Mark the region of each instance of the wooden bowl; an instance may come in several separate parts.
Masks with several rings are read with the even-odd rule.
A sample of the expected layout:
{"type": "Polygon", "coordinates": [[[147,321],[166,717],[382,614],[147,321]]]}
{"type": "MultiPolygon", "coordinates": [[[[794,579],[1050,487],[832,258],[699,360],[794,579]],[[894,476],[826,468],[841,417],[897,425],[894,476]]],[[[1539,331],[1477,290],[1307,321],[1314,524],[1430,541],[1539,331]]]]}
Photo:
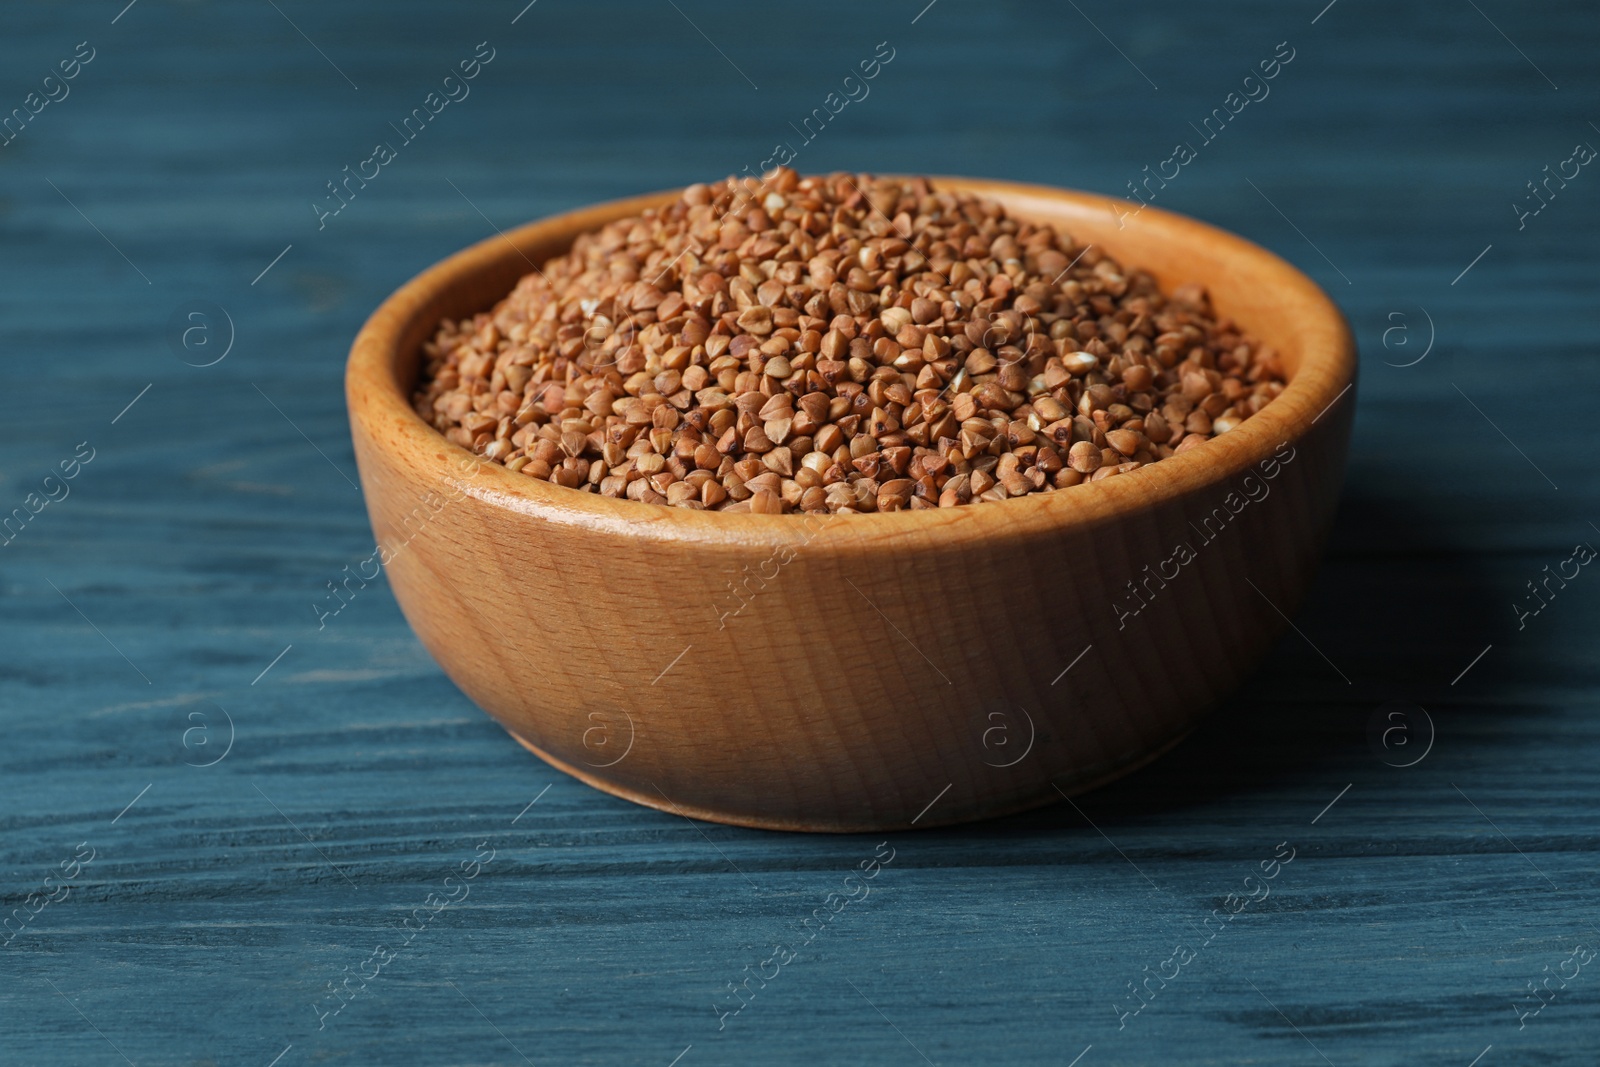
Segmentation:
{"type": "Polygon", "coordinates": [[[599,497],[512,472],[444,440],[409,405],[423,344],[442,319],[488,310],[534,264],[565,251],[576,234],[673,199],[671,192],[602,204],[527,225],[456,254],[407,283],[378,308],[353,342],[346,392],[361,480],[397,601],[422,642],[466,694],[546,762],[608,793],[693,818],[788,831],[877,831],[960,823],[1043,805],[1120,777],[1170,748],[1239,683],[1283,630],[1312,577],[1335,508],[1353,413],[1354,343],[1340,312],[1309,278],[1253,243],[1184,217],[1094,195],[992,181],[936,178],[939,185],[997,198],[1015,215],[1049,223],[1157,276],[1165,290],[1189,281],[1207,285],[1217,309],[1284,354],[1289,387],[1253,418],[1204,446],[1103,482],[981,506],[816,518],[690,511],[599,497]]]}

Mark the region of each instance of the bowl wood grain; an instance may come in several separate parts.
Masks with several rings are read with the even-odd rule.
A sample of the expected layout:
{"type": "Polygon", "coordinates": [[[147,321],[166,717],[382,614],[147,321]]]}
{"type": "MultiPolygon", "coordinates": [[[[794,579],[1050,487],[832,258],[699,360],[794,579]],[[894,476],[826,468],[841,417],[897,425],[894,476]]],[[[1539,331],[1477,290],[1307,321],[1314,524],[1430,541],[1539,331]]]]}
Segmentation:
{"type": "Polygon", "coordinates": [[[1313,282],[1279,258],[1240,238],[1178,215],[1089,194],[991,181],[935,178],[936,184],[996,198],[1016,215],[1051,224],[1157,276],[1164,289],[1200,281],[1219,311],[1283,354],[1291,382],[1264,410],[1205,446],[1103,482],[981,506],[816,519],[691,511],[602,498],[514,473],[445,441],[409,405],[423,344],[442,319],[488,310],[532,265],[564,251],[577,234],[674,198],[672,192],[607,203],[533,223],[469,248],[420,274],[380,305],[355,340],[347,370],[347,397],[361,482],[395,595],[418,637],[462,690],[542,759],[600,789],[654,807],[707,820],[792,831],[873,831],[961,823],[1050,803],[1123,775],[1171,747],[1241,682],[1281,632],[1310,582],[1336,505],[1354,407],[1355,347],[1342,315],[1313,282]]]}

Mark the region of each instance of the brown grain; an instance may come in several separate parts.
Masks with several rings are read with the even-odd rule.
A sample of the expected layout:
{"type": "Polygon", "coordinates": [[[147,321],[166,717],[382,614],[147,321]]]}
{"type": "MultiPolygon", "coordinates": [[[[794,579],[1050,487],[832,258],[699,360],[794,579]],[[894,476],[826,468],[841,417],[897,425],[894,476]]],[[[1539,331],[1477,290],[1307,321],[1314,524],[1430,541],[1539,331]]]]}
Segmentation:
{"type": "Polygon", "coordinates": [[[1010,217],[996,202],[937,190],[926,180],[844,175],[805,178],[782,169],[765,177],[694,186],[667,208],[610,223],[520,282],[492,311],[442,325],[425,348],[426,365],[414,401],[419,413],[453,442],[530,476],[578,491],[672,506],[757,513],[890,511],[991,502],[1125,475],[1230,431],[1282,391],[1278,357],[1214,314],[1203,288],[1188,284],[1163,297],[1152,277],[1046,227],[1010,217]]]}

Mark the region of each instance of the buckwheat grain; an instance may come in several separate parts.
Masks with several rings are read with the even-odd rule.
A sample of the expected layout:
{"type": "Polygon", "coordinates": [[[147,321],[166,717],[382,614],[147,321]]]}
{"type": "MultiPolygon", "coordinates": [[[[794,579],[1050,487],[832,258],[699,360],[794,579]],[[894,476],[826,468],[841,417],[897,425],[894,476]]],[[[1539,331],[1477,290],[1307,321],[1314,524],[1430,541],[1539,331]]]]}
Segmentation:
{"type": "Polygon", "coordinates": [[[913,510],[997,501],[1125,475],[1232,430],[1281,392],[1285,379],[1276,354],[1215,314],[1202,287],[1186,284],[1163,296],[1152,277],[1045,226],[1012,217],[995,201],[938,189],[925,179],[895,180],[843,174],[805,178],[786,168],[765,177],[691,186],[668,207],[610,223],[524,278],[491,311],[443,324],[425,348],[425,368],[413,401],[419,413],[450,440],[527,475],[578,491],[678,507],[767,514],[913,510]]]}

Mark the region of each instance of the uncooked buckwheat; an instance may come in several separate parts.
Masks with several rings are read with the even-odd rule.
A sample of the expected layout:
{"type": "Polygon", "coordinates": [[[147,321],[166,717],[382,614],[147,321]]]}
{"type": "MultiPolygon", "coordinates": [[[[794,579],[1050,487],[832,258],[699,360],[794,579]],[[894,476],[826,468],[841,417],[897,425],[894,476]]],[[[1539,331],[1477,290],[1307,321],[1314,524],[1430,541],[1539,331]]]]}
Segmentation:
{"type": "Polygon", "coordinates": [[[784,169],[765,177],[691,186],[670,206],[610,223],[520,282],[492,311],[443,325],[430,343],[414,406],[446,438],[517,471],[572,489],[679,507],[761,513],[886,511],[956,506],[1056,490],[1129,472],[1226,433],[1281,392],[1284,378],[1277,355],[1213,313],[1204,289],[1188,284],[1163,297],[1153,278],[1045,226],[1010,217],[997,202],[935,188],[929,181],[844,174],[806,178],[784,169]]]}

